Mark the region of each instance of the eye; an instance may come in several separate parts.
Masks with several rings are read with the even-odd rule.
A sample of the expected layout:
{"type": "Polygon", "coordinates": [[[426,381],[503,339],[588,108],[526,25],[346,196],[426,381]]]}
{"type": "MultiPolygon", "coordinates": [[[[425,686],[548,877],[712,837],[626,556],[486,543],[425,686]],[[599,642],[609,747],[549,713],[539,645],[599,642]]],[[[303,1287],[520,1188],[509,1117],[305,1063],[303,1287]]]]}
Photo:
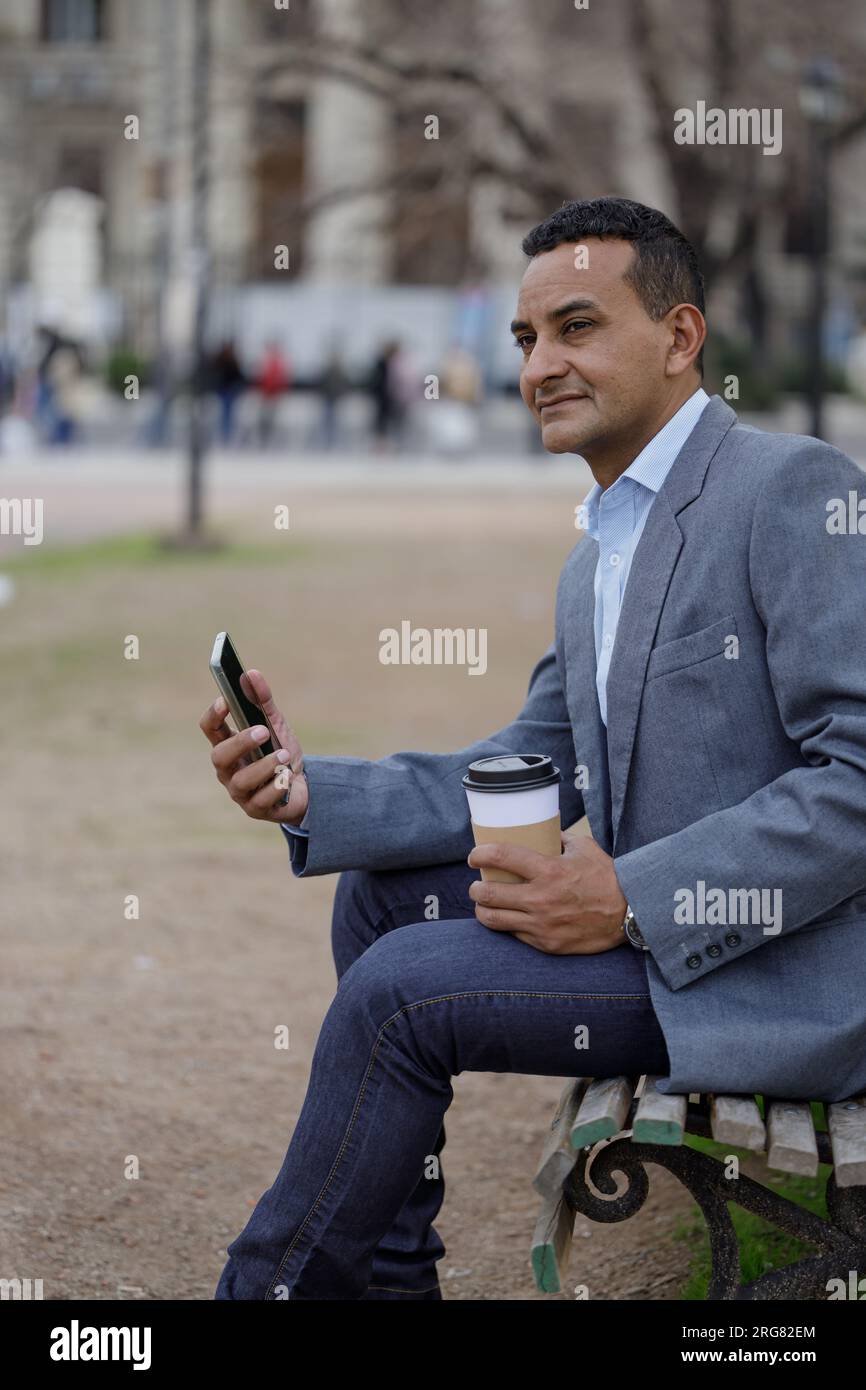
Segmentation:
{"type": "Polygon", "coordinates": [[[524,352],[530,351],[534,340],[534,335],[530,334],[520,334],[515,337],[514,342],[515,347],[524,352]]]}
{"type": "Polygon", "coordinates": [[[582,320],[571,320],[565,326],[564,324],[563,332],[567,332],[573,329],[577,329],[592,326],[592,321],[582,320]]]}

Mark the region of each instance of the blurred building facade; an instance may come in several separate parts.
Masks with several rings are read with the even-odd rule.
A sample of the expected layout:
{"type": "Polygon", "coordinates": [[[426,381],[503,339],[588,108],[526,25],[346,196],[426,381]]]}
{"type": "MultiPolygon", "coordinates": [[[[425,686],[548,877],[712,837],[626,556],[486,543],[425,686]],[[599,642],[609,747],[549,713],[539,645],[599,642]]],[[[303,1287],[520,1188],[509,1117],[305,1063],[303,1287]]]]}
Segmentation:
{"type": "MultiPolygon", "coordinates": [[[[450,82],[446,101],[435,74],[387,72],[380,66],[381,37],[398,35],[408,10],[399,0],[211,0],[209,215],[212,283],[225,299],[250,287],[251,304],[291,285],[304,287],[513,286],[523,267],[519,238],[538,213],[508,169],[520,169],[521,151],[475,100],[472,85],[450,82]],[[347,47],[356,51],[351,78],[340,67],[347,47]],[[435,143],[422,134],[431,116],[439,123],[435,143]],[[311,61],[307,44],[318,39],[321,62],[311,61]],[[369,72],[356,61],[369,48],[369,72]]],[[[33,250],[53,224],[62,248],[65,214],[51,196],[71,188],[95,201],[78,206],[77,221],[94,223],[98,258],[70,247],[69,275],[81,294],[89,276],[99,281],[93,330],[151,352],[158,343],[184,340],[190,315],[191,271],[198,253],[191,233],[193,4],[158,0],[0,0],[0,290],[18,289],[18,315],[49,319],[64,288],[41,274],[33,250]]],[[[467,0],[429,17],[431,61],[461,52],[474,61],[478,80],[528,93],[515,107],[532,132],[533,93],[546,93],[548,134],[562,135],[561,187],[572,197],[615,191],[677,212],[677,199],[627,37],[628,5],[598,8],[580,31],[580,49],[557,53],[563,26],[575,24],[574,6],[554,0],[545,18],[526,0],[467,0]]],[[[866,144],[860,139],[845,149],[836,175],[847,191],[834,231],[839,260],[866,258],[866,144]]],[[[806,291],[804,265],[789,253],[792,227],[784,219],[762,232],[761,261],[772,294],[802,309],[806,291]]],[[[786,177],[781,160],[757,159],[758,174],[771,182],[786,177]]],[[[734,323],[737,303],[721,295],[718,311],[734,323]]],[[[792,203],[792,222],[802,211],[802,198],[792,203]]],[[[785,338],[784,312],[774,331],[785,338]]]]}

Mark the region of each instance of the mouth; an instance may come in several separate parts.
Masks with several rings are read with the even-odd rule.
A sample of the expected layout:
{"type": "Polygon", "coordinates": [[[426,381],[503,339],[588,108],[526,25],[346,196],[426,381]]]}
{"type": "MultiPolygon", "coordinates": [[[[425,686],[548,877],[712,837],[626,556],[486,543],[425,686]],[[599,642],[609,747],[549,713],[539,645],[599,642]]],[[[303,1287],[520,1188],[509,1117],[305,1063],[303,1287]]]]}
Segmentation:
{"type": "Polygon", "coordinates": [[[570,394],[561,396],[549,401],[541,403],[539,407],[539,412],[543,414],[546,410],[551,410],[568,403],[589,398],[584,394],[580,394],[572,393],[570,394]]]}

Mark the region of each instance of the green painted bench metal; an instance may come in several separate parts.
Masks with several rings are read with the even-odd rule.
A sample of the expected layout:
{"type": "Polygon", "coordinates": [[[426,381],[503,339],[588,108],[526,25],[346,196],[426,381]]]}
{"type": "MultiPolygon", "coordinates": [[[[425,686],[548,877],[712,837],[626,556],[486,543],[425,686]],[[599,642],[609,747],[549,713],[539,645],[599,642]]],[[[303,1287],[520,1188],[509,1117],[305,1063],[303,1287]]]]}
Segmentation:
{"type": "Polygon", "coordinates": [[[537,1288],[544,1293],[562,1291],[577,1211],[598,1222],[619,1222],[639,1211],[649,1192],[646,1163],[660,1164],[676,1175],[698,1203],[707,1222],[712,1255],[710,1300],[826,1299],[828,1279],[839,1278],[848,1286],[850,1270],[866,1275],[866,1095],[825,1105],[827,1130],[815,1129],[811,1102],[765,1099],[763,1117],[754,1095],[663,1095],[656,1087],[657,1078],[569,1079],[561,1094],[533,1183],[542,1200],[532,1241],[531,1262],[537,1288]],[[765,1155],[768,1168],[815,1177],[821,1163],[831,1166],[826,1189],[827,1220],[744,1174],[726,1176],[732,1166],[683,1142],[686,1133],[713,1139],[724,1145],[765,1155]],[[727,1203],[734,1202],[815,1247],[817,1253],[742,1285],[737,1239],[727,1203]],[[617,1195],[617,1173],[625,1178],[625,1189],[617,1195]]]}

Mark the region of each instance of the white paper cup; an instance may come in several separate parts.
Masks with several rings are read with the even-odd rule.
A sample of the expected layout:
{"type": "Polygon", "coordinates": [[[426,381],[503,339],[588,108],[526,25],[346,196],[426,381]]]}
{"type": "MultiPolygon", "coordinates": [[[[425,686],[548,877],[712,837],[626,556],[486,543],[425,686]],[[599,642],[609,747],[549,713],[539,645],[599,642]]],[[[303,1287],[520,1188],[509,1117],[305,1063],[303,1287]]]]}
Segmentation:
{"type": "MultiPolygon", "coordinates": [[[[546,754],[506,755],[478,760],[471,764],[463,780],[468,800],[472,827],[476,845],[494,842],[514,845],[552,856],[561,854],[561,828],[559,802],[560,773],[546,754]]],[[[502,869],[480,868],[481,879],[504,882],[524,882],[521,876],[502,869]]]]}

